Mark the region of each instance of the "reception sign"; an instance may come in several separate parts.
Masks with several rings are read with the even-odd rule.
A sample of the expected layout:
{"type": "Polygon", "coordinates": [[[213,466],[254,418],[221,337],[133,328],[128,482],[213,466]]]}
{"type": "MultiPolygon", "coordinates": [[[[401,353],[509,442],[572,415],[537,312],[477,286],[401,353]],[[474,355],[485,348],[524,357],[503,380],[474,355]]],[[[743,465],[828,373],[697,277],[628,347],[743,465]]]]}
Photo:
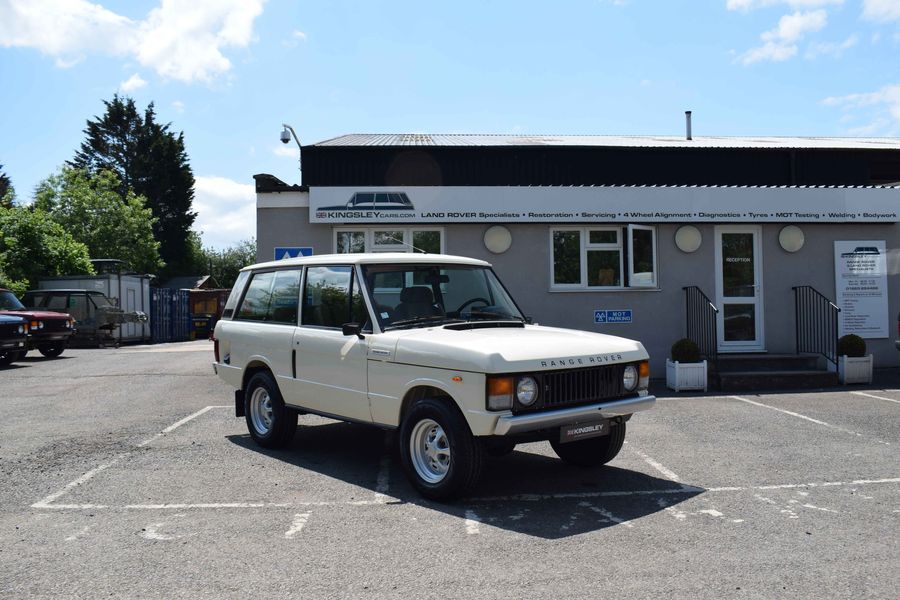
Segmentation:
{"type": "Polygon", "coordinates": [[[713,186],[655,187],[578,186],[462,187],[427,187],[354,188],[348,187],[311,187],[309,194],[309,215],[311,223],[433,223],[590,222],[653,223],[675,222],[752,223],[826,223],[849,222],[892,223],[899,221],[900,190],[892,188],[717,187],[713,186]]]}
{"type": "Polygon", "coordinates": [[[862,240],[860,241],[834,241],[835,267],[836,301],[841,311],[839,321],[839,334],[843,335],[852,333],[864,338],[885,338],[889,336],[888,311],[886,247],[885,241],[862,240]]]}

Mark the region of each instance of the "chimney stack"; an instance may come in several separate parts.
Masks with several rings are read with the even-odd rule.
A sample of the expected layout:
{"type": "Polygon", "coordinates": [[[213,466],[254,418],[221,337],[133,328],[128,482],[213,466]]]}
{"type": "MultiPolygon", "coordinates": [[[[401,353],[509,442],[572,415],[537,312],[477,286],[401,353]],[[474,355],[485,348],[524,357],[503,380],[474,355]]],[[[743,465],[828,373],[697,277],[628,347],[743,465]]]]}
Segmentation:
{"type": "Polygon", "coordinates": [[[692,111],[688,110],[689,111],[685,111],[686,123],[686,140],[692,140],[692,128],[691,119],[692,111]]]}

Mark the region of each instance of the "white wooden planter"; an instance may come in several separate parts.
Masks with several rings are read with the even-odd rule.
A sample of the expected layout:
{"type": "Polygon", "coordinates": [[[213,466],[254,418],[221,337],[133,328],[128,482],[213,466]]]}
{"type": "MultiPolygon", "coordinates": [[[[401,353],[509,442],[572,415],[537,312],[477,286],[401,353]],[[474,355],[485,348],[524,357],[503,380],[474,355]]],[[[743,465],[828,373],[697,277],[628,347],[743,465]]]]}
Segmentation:
{"type": "Polygon", "coordinates": [[[842,384],[868,383],[872,383],[873,363],[873,354],[862,357],[857,357],[839,356],[838,363],[838,369],[839,379],[842,384]]]}
{"type": "Polygon", "coordinates": [[[675,391],[690,390],[707,390],[707,360],[697,363],[683,363],[666,359],[666,375],[667,387],[675,391]]]}

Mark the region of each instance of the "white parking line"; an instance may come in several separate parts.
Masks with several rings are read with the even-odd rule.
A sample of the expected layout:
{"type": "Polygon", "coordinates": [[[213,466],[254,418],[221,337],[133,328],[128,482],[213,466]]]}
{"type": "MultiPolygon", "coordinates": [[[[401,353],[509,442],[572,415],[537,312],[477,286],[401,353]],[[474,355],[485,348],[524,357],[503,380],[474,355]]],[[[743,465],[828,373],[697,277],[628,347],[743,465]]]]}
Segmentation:
{"type": "MultiPolygon", "coordinates": [[[[144,441],[139,443],[133,448],[116,456],[110,461],[92,469],[73,481],[67,484],[62,489],[47,496],[32,505],[32,508],[54,508],[50,504],[64,495],[73,489],[82,485],[89,481],[99,473],[111,467],[130,454],[136,449],[145,446],[155,440],[214,408],[229,408],[229,406],[224,406],[212,405],[198,411],[184,418],[144,441]]],[[[84,506],[93,507],[93,505],[81,505],[84,506]]]]}
{"type": "Polygon", "coordinates": [[[641,451],[631,448],[630,449],[652,467],[658,471],[670,480],[680,483],[681,481],[678,475],[641,451]]]}
{"type": "Polygon", "coordinates": [[[894,403],[900,404],[900,400],[893,399],[862,392],[857,391],[849,392],[855,395],[862,396],[870,398],[882,400],[894,403]]]}
{"type": "Polygon", "coordinates": [[[466,510],[465,515],[466,518],[465,523],[467,535],[476,535],[480,533],[480,524],[482,521],[480,517],[472,510],[466,510]]]}
{"type": "MultiPolygon", "coordinates": [[[[859,437],[867,437],[860,433],[839,427],[817,419],[798,413],[779,408],[759,402],[736,396],[728,396],[726,397],[760,407],[766,408],[775,411],[795,417],[845,433],[859,437]]],[[[890,442],[883,441],[876,438],[867,438],[880,444],[887,445],[891,445],[890,442]]]]}
{"type": "Polygon", "coordinates": [[[309,518],[310,512],[300,513],[295,514],[290,528],[285,532],[284,537],[287,539],[292,539],[300,533],[301,533],[309,518]]]}
{"type": "Polygon", "coordinates": [[[584,502],[579,503],[579,507],[586,508],[598,514],[603,517],[602,521],[624,526],[628,528],[633,528],[634,526],[630,521],[617,517],[607,510],[603,508],[595,506],[588,502],[584,501],[584,502]]]}

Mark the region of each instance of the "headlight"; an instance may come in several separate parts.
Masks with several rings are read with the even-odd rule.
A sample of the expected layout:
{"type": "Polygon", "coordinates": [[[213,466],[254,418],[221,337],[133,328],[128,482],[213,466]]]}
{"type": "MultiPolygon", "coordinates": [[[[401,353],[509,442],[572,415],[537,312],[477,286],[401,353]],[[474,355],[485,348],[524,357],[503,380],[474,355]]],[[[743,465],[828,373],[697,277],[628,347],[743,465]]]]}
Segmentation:
{"type": "Polygon", "coordinates": [[[21,324],[18,328],[18,333],[22,334],[23,333],[26,331],[24,326],[22,325],[21,324]]]}
{"type": "Polygon", "coordinates": [[[516,388],[516,397],[519,403],[525,406],[530,406],[537,400],[538,394],[538,388],[537,383],[534,378],[527,376],[519,379],[516,388]]]}
{"type": "Polygon", "coordinates": [[[38,329],[43,329],[44,327],[44,323],[43,321],[39,321],[38,324],[38,329]]]}
{"type": "Polygon", "coordinates": [[[623,374],[623,383],[625,390],[630,392],[635,390],[638,387],[639,377],[638,369],[633,365],[629,365],[625,367],[623,374]]]}

